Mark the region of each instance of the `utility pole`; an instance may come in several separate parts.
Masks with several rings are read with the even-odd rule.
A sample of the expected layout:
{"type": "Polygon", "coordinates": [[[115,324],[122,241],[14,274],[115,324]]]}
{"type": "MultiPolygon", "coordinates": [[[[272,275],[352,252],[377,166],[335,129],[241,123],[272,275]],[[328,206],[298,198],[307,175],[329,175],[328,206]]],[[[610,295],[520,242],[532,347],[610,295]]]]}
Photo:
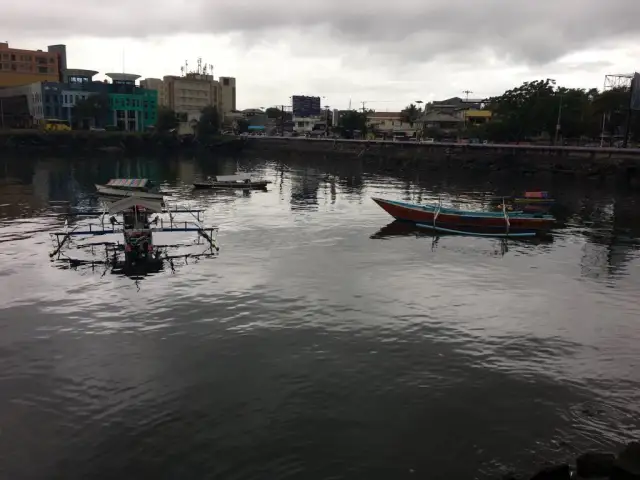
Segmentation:
{"type": "Polygon", "coordinates": [[[563,93],[561,93],[560,96],[560,101],[557,120],[555,133],[554,146],[556,146],[558,142],[559,134],[561,126],[562,105],[563,103],[563,93]]]}
{"type": "Polygon", "coordinates": [[[469,90],[465,90],[461,92],[466,94],[466,101],[468,101],[469,97],[470,92],[471,93],[475,93],[474,92],[469,90]]]}

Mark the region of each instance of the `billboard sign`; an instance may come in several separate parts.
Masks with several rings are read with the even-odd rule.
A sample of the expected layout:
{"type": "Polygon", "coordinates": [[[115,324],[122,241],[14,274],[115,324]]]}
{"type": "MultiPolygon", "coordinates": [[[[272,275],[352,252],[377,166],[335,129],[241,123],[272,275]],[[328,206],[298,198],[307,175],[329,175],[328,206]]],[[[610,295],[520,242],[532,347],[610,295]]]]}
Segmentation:
{"type": "Polygon", "coordinates": [[[320,116],[321,112],[321,101],[320,97],[304,96],[296,96],[298,95],[292,97],[292,104],[293,116],[298,117],[309,117],[320,116]]]}

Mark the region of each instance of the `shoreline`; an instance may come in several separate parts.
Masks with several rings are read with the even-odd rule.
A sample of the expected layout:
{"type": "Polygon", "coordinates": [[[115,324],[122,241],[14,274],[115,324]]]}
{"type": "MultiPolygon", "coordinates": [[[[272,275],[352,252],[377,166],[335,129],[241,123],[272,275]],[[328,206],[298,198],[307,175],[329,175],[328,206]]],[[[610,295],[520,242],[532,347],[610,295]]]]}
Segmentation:
{"type": "Polygon", "coordinates": [[[235,155],[272,153],[284,156],[302,157],[311,162],[320,158],[338,161],[356,161],[365,163],[382,172],[473,172],[478,175],[499,172],[508,174],[530,176],[541,174],[561,175],[600,181],[615,179],[635,188],[640,188],[640,149],[604,148],[536,145],[432,143],[400,142],[385,140],[363,140],[291,137],[243,137],[218,135],[201,142],[190,136],[179,137],[175,135],[154,133],[74,131],[70,132],[10,131],[0,131],[0,151],[10,152],[31,151],[68,155],[92,153],[101,154],[136,155],[219,153],[235,155]]]}

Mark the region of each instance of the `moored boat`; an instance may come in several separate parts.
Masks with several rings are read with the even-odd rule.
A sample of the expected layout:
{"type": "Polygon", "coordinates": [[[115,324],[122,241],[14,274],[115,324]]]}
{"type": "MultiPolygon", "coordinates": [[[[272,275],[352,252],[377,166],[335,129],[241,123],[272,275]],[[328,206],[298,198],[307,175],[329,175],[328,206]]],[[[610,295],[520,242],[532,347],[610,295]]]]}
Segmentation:
{"type": "Polygon", "coordinates": [[[509,204],[517,205],[517,208],[538,207],[552,207],[556,200],[550,196],[548,192],[544,191],[526,191],[523,196],[514,196],[500,197],[496,196],[491,198],[491,203],[495,205],[501,205],[503,201],[509,204]]]}
{"type": "Polygon", "coordinates": [[[193,186],[198,189],[254,189],[252,190],[266,189],[267,185],[271,183],[271,181],[259,179],[255,179],[250,173],[237,173],[239,174],[221,176],[209,177],[206,181],[194,182],[193,186]]]}
{"type": "Polygon", "coordinates": [[[504,209],[500,212],[468,211],[444,207],[440,205],[422,205],[377,198],[372,199],[388,213],[398,220],[411,222],[422,228],[428,228],[445,233],[452,233],[487,236],[527,236],[542,235],[548,232],[555,224],[554,216],[541,213],[509,212],[504,209]]]}
{"type": "Polygon", "coordinates": [[[162,201],[165,195],[156,190],[151,184],[148,179],[129,179],[123,178],[119,179],[112,179],[105,185],[95,184],[98,195],[104,197],[116,199],[128,197],[134,195],[139,198],[162,201]]]}

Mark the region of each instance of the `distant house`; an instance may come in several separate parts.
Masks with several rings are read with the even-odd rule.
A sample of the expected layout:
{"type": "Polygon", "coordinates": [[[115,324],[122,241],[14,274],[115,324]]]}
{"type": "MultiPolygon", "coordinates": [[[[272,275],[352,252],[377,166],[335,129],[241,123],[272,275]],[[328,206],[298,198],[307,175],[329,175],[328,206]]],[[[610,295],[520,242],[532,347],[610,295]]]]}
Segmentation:
{"type": "Polygon", "coordinates": [[[440,101],[435,101],[426,105],[426,115],[420,120],[423,124],[428,123],[432,125],[444,125],[435,128],[451,129],[461,125],[475,125],[487,122],[491,119],[492,115],[491,111],[483,109],[484,105],[483,100],[477,99],[463,99],[459,97],[454,97],[440,101]],[[457,120],[450,118],[454,116],[457,120]]]}
{"type": "Polygon", "coordinates": [[[418,119],[417,123],[421,129],[434,128],[444,130],[454,130],[464,125],[464,119],[452,113],[443,113],[436,111],[430,111],[418,119]]]}
{"type": "Polygon", "coordinates": [[[415,136],[417,132],[420,128],[417,122],[408,122],[404,120],[404,115],[400,112],[370,112],[368,115],[368,126],[377,134],[385,137],[402,136],[415,136]]]}

